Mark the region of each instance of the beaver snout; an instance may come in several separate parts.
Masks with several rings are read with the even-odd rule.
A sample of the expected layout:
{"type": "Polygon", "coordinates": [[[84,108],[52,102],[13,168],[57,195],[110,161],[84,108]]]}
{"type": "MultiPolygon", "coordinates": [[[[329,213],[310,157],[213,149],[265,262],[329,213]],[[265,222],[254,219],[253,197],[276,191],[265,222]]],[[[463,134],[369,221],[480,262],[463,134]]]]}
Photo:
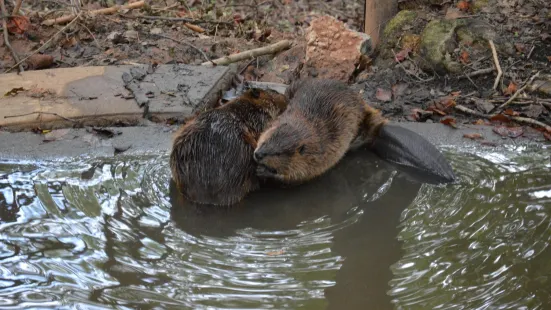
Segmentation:
{"type": "Polygon", "coordinates": [[[263,150],[256,150],[253,155],[254,160],[258,162],[259,162],[266,157],[267,153],[262,151],[263,150]]]}

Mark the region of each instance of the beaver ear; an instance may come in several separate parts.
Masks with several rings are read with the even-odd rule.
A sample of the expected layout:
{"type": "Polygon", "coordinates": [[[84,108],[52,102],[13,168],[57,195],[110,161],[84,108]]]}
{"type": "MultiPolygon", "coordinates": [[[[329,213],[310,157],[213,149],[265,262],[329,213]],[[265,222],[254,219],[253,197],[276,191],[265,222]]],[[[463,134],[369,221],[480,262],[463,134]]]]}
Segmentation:
{"type": "Polygon", "coordinates": [[[303,155],[305,150],[305,146],[304,144],[302,145],[298,148],[298,153],[301,155],[303,155]]]}
{"type": "Polygon", "coordinates": [[[251,96],[256,99],[260,98],[260,90],[255,88],[251,88],[250,91],[251,89],[251,96]]]}

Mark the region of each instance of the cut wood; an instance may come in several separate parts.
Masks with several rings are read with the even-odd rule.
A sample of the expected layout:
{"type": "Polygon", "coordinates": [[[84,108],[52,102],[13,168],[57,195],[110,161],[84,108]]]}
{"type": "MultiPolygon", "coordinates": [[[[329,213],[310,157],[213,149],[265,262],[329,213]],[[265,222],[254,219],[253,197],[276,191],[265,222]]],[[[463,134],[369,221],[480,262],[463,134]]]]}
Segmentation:
{"type": "MultiPolygon", "coordinates": [[[[122,9],[135,9],[143,7],[145,5],[145,1],[138,1],[124,6],[116,5],[112,7],[102,9],[94,10],[87,12],[91,15],[102,15],[113,14],[117,12],[122,9]]],[[[56,24],[60,24],[70,22],[78,16],[75,14],[66,15],[56,18],[45,20],[42,25],[50,26],[56,24]]]]}
{"type": "Polygon", "coordinates": [[[372,40],[373,48],[377,46],[380,40],[382,30],[383,30],[386,24],[396,13],[398,9],[398,0],[365,0],[364,32],[370,36],[372,40]]]}
{"type": "Polygon", "coordinates": [[[274,44],[267,46],[238,53],[230,55],[210,61],[204,62],[200,65],[207,66],[213,66],[213,63],[217,65],[225,65],[237,62],[243,60],[269,54],[273,54],[285,49],[289,48],[291,45],[291,41],[287,40],[283,40],[274,44]]]}

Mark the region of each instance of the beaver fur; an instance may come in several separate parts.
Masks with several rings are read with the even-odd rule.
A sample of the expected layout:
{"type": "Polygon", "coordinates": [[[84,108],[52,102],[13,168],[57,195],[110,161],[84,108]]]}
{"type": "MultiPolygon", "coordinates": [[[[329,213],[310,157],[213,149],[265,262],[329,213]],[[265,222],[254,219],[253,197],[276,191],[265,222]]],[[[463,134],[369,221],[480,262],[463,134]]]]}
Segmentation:
{"type": "Polygon", "coordinates": [[[288,101],[284,95],[271,90],[264,90],[253,88],[247,90],[239,97],[217,108],[201,113],[189,121],[176,132],[169,160],[173,179],[184,197],[194,203],[203,204],[225,206],[233,205],[241,200],[250,192],[258,188],[258,180],[256,174],[256,164],[253,158],[253,153],[260,135],[267,125],[286,109],[288,101]]]}
{"type": "Polygon", "coordinates": [[[290,85],[286,92],[289,102],[288,108],[261,135],[253,155],[259,165],[257,173],[260,177],[274,179],[287,183],[299,183],[308,181],[324,173],[337,164],[348,151],[363,146],[374,147],[374,151],[383,158],[394,163],[420,168],[420,170],[440,175],[447,180],[454,180],[453,171],[440,152],[422,137],[404,128],[387,125],[388,121],[376,110],[372,108],[361,98],[360,94],[349,88],[347,84],[336,80],[314,79],[306,79],[297,81],[290,85]],[[425,148],[415,148],[416,142],[425,148]]]}

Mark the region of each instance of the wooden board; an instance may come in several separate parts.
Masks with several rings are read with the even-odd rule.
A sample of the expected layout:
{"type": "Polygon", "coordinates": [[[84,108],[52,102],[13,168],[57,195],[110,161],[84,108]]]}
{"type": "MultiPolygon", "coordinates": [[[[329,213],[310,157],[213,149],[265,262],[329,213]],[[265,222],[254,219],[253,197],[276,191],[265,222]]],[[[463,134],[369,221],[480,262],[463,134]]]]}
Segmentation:
{"type": "MultiPolygon", "coordinates": [[[[144,113],[133,98],[127,98],[131,93],[124,86],[122,75],[134,66],[106,66],[102,67],[83,67],[30,71],[19,74],[15,73],[0,75],[0,127],[7,129],[30,129],[38,127],[45,129],[68,127],[74,126],[73,120],[85,125],[108,126],[120,124],[131,125],[140,122],[144,113]],[[21,87],[24,91],[9,95],[5,94],[21,87]],[[33,112],[43,112],[59,114],[42,114],[33,112]]],[[[211,106],[217,101],[219,90],[229,84],[228,67],[207,68],[203,66],[173,65],[158,66],[155,72],[147,75],[140,83],[140,87],[151,92],[149,112],[154,119],[161,120],[167,117],[186,117],[199,108],[211,106]]]]}

